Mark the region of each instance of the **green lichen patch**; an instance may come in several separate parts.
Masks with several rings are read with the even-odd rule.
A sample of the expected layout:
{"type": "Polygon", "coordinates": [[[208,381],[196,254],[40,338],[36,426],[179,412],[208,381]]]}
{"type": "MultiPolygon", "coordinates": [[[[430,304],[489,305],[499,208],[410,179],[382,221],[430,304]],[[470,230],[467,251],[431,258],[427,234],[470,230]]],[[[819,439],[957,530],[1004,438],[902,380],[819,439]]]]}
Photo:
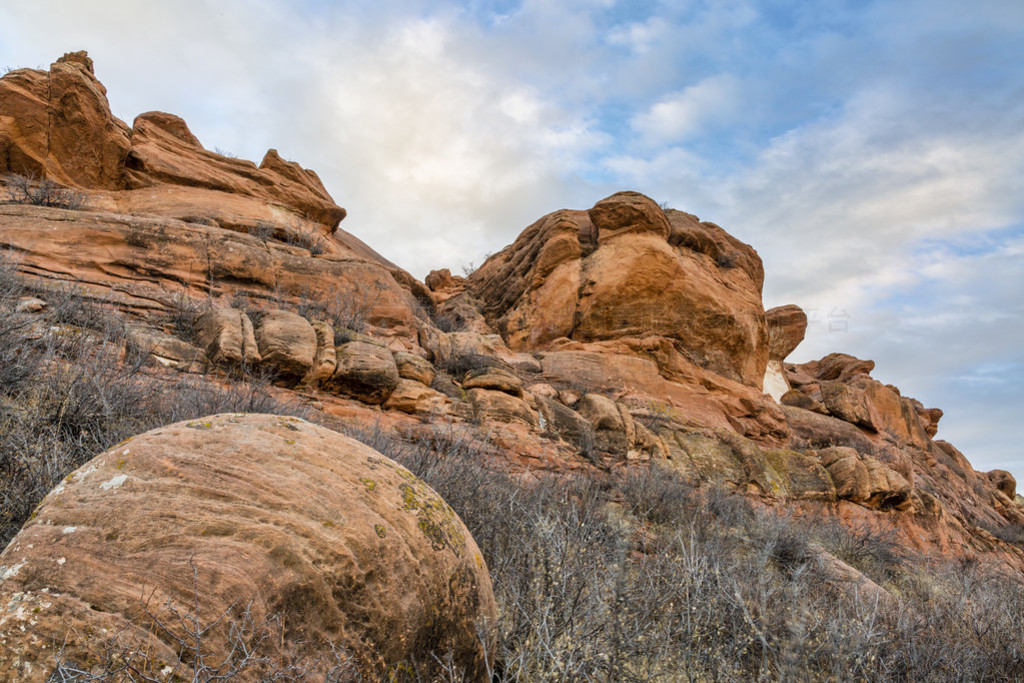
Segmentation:
{"type": "Polygon", "coordinates": [[[387,530],[384,526],[380,524],[376,524],[374,528],[376,533],[379,538],[385,538],[387,534],[387,530]]]}
{"type": "Polygon", "coordinates": [[[414,475],[407,472],[409,481],[405,482],[399,486],[403,501],[402,509],[417,512],[417,526],[428,540],[435,551],[450,549],[457,557],[461,557],[466,545],[466,541],[461,522],[453,509],[414,475]]]}

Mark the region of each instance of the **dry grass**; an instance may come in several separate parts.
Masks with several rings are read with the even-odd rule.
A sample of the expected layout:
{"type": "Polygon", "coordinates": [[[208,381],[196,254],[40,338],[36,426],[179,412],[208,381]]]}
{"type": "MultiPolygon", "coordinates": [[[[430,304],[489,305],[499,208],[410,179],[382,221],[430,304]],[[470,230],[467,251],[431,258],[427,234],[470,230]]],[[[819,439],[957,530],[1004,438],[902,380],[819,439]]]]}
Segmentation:
{"type": "Polygon", "coordinates": [[[548,477],[527,485],[503,471],[484,435],[447,427],[402,438],[366,426],[353,428],[351,434],[409,467],[434,487],[463,518],[486,557],[501,610],[498,626],[481,635],[495,647],[494,676],[499,681],[1017,680],[1024,676],[1024,591],[1020,581],[982,566],[907,556],[889,537],[866,528],[845,529],[831,524],[808,526],[776,511],[753,507],[746,499],[716,487],[697,486],[658,468],[634,470],[616,479],[599,481],[583,477],[548,477]],[[893,593],[896,602],[887,608],[832,584],[809,550],[814,541],[866,573],[893,593]]]}

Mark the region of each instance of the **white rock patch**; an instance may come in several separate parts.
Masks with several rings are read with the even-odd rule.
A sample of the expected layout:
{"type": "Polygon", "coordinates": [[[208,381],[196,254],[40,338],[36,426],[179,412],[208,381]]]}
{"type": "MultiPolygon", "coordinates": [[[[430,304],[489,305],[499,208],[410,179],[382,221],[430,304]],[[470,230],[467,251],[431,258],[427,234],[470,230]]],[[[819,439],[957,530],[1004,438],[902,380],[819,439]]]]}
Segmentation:
{"type": "Polygon", "coordinates": [[[776,403],[780,402],[782,396],[791,388],[785,376],[781,361],[777,360],[770,360],[767,365],[763,383],[763,392],[769,395],[774,399],[776,403]]]}
{"type": "Polygon", "coordinates": [[[100,489],[105,490],[118,489],[127,481],[128,477],[122,474],[114,477],[110,480],[101,484],[100,489]]]}

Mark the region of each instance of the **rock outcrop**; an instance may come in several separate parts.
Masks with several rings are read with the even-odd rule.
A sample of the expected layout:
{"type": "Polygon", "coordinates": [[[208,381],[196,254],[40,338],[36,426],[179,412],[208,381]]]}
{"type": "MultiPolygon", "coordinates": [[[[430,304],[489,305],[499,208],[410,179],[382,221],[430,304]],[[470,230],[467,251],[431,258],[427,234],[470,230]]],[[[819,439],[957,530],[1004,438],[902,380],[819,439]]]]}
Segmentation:
{"type": "Polygon", "coordinates": [[[766,317],[769,334],[769,356],[763,386],[764,392],[780,403],[788,391],[792,388],[786,377],[782,363],[786,358],[803,340],[807,326],[807,316],[801,308],[795,305],[787,305],[767,310],[766,317]]]}
{"type": "Polygon", "coordinates": [[[80,193],[89,212],[4,206],[0,221],[0,243],[20,252],[25,270],[47,278],[77,280],[103,298],[113,289],[115,303],[146,309],[169,308],[172,292],[253,296],[262,299],[319,296],[323,302],[342,301],[348,319],[416,338],[418,299],[429,301],[428,289],[352,235],[337,228],[346,211],[335,204],[315,173],[269,150],[260,164],[207,151],[178,116],[155,111],[139,115],[131,128],[111,114],[104,87],[95,77],[92,60],[83,52],[66,54],[47,70],[17,69],[0,78],[0,180],[9,173],[54,181],[80,193]],[[240,240],[228,233],[252,234],[254,239],[240,240]]]}
{"type": "MultiPolygon", "coordinates": [[[[319,223],[329,235],[346,214],[329,196],[315,173],[282,159],[275,150],[269,150],[260,165],[206,151],[181,118],[162,112],[139,114],[131,128],[111,114],[104,87],[95,77],[93,62],[84,51],[64,55],[46,71],[19,68],[0,80],[0,171],[50,178],[64,184],[91,190],[171,189],[178,211],[224,203],[236,210],[238,218],[255,220],[275,205],[297,217],[319,223]],[[174,192],[180,188],[207,190],[214,194],[174,192]]],[[[141,204],[157,215],[168,200],[151,191],[119,196],[116,203],[125,208],[141,204]]]]}
{"type": "Polygon", "coordinates": [[[65,54],[52,65],[48,72],[32,69],[16,69],[0,79],[0,173],[10,172],[54,179],[62,184],[93,189],[112,190],[125,189],[125,161],[131,148],[131,129],[112,115],[106,96],[106,88],[95,78],[93,62],[84,51],[65,54]]]}
{"type": "MultiPolygon", "coordinates": [[[[155,111],[138,116],[131,128],[113,118],[87,56],[72,53],[45,71],[18,70],[0,79],[0,171],[28,172],[76,188],[87,197],[87,210],[18,205],[0,205],[0,245],[18,252],[20,270],[40,285],[73,282],[85,296],[130,316],[126,345],[162,368],[227,375],[251,369],[274,380],[278,390],[340,420],[371,420],[385,430],[437,422],[454,430],[484,428],[509,469],[603,474],[654,459],[697,482],[714,482],[755,497],[765,505],[786,505],[842,520],[883,518],[918,550],[968,553],[995,551],[1024,568],[1024,554],[1001,542],[998,532],[1024,522],[1024,506],[1009,472],[976,473],[963,453],[937,437],[941,413],[870,377],[875,363],[838,352],[802,365],[786,362],[806,333],[807,317],[795,304],[764,311],[761,294],[764,272],[758,253],[717,226],[629,191],[612,195],[588,210],[560,210],[540,219],[466,279],[438,269],[419,282],[336,225],[343,215],[315,175],[269,151],[260,166],[206,151],[180,118],[155,111]]],[[[25,316],[46,307],[25,299],[25,316]]]]}
{"type": "Polygon", "coordinates": [[[626,191],[606,198],[587,211],[559,211],[544,217],[525,230],[513,244],[487,260],[468,280],[469,290],[482,302],[484,315],[512,349],[545,350],[558,338],[590,342],[657,337],[667,340],[680,356],[725,377],[760,389],[768,357],[768,334],[761,298],[763,271],[755,250],[726,235],[717,227],[678,211],[663,212],[650,198],[626,191]]]}
{"type": "Polygon", "coordinates": [[[171,663],[179,677],[191,680],[190,660],[178,663],[175,636],[186,637],[175,613],[206,628],[223,615],[223,621],[203,637],[204,655],[221,662],[233,644],[228,625],[247,609],[257,626],[268,616],[279,616],[280,632],[269,633],[260,654],[271,657],[287,649],[308,659],[333,645],[354,658],[366,680],[382,680],[400,664],[425,651],[450,652],[474,680],[482,680],[484,655],[476,631],[478,620],[495,618],[495,604],[484,559],[464,525],[441,498],[410,472],[358,442],[296,418],[260,415],[220,415],[172,425],[140,435],[97,457],[72,474],[43,501],[36,514],[0,557],[0,678],[11,681],[47,679],[58,647],[64,660],[102,668],[96,657],[109,645],[129,646],[111,650],[113,665],[134,658],[134,662],[171,663]]]}

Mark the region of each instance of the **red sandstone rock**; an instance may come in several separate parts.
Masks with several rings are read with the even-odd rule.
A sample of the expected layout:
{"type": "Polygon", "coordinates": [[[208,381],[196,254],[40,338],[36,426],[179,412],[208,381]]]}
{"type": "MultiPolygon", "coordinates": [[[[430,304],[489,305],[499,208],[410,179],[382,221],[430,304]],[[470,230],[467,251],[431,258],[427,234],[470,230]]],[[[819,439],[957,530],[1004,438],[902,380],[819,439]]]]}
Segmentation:
{"type": "Polygon", "coordinates": [[[312,367],[317,350],[317,335],[310,323],[304,318],[293,312],[281,310],[271,310],[263,315],[256,330],[255,336],[263,362],[273,368],[287,379],[297,380],[305,377],[312,367]]]}
{"type": "MultiPolygon", "coordinates": [[[[619,193],[598,203],[591,211],[556,211],[528,228],[513,244],[492,257],[468,279],[469,288],[483,304],[485,314],[512,349],[544,349],[560,336],[583,342],[655,336],[670,340],[700,365],[722,375],[760,388],[767,360],[767,331],[760,295],[761,281],[731,261],[715,262],[705,254],[669,243],[670,223],[662,210],[651,200],[636,193],[619,193]]],[[[760,264],[753,249],[738,244],[736,253],[760,264]]]]}
{"type": "MultiPolygon", "coordinates": [[[[495,619],[496,609],[487,570],[475,542],[451,508],[413,474],[362,444],[299,419],[262,415],[221,415],[164,427],[134,438],[88,462],[47,497],[34,517],[0,556],[0,679],[43,680],[60,643],[66,660],[91,664],[111,638],[140,645],[152,660],[177,663],[177,644],[146,615],[147,606],[176,634],[180,626],[165,604],[187,617],[200,605],[199,620],[204,628],[232,607],[250,605],[257,624],[265,615],[280,615],[285,628],[264,643],[265,656],[292,648],[308,659],[337,645],[356,657],[364,680],[383,680],[395,665],[431,650],[448,655],[475,680],[483,680],[483,654],[476,630],[479,619],[495,619]]],[[[211,661],[220,661],[228,651],[227,623],[210,631],[202,641],[211,661]]],[[[181,677],[191,680],[190,659],[179,666],[181,677]]]]}
{"type": "Polygon", "coordinates": [[[366,403],[377,404],[384,403],[399,384],[400,375],[392,354],[387,348],[358,341],[352,341],[337,347],[337,367],[328,384],[331,391],[338,391],[345,395],[352,396],[366,403]]]}
{"type": "Polygon", "coordinates": [[[121,189],[124,185],[124,164],[130,148],[130,129],[111,114],[104,86],[95,78],[92,60],[83,52],[66,54],[50,66],[49,72],[19,68],[0,79],[0,173],[13,173],[50,178],[66,185],[99,189],[121,189]]]}
{"type": "Polygon", "coordinates": [[[212,308],[201,313],[195,321],[196,341],[206,352],[207,357],[215,364],[254,364],[262,361],[256,341],[253,325],[247,314],[236,309],[212,308]]]}
{"type": "Polygon", "coordinates": [[[791,304],[774,308],[766,311],[766,318],[769,334],[769,359],[782,361],[803,341],[807,326],[807,317],[803,310],[798,306],[791,304]]]}

